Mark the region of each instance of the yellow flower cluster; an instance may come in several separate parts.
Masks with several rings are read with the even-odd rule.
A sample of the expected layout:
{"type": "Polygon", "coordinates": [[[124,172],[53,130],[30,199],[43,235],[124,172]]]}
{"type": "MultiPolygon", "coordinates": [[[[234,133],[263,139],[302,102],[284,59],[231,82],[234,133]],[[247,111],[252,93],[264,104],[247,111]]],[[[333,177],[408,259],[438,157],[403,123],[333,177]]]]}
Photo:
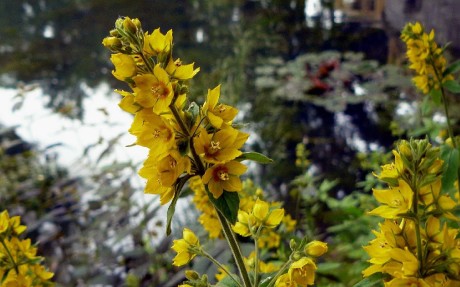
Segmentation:
{"type": "Polygon", "coordinates": [[[14,287],[19,286],[23,287],[36,286],[55,286],[50,280],[54,274],[46,270],[40,263],[44,259],[36,255],[37,248],[31,245],[31,239],[22,240],[17,237],[26,230],[26,226],[20,224],[20,216],[10,217],[6,210],[0,213],[0,287],[14,287]]]}
{"type": "MultiPolygon", "coordinates": [[[[189,180],[189,187],[193,190],[194,194],[193,200],[197,209],[201,211],[198,221],[208,233],[210,238],[217,238],[222,237],[222,231],[216,211],[207,197],[204,185],[202,181],[199,177],[194,177],[189,180]]],[[[259,188],[255,188],[251,180],[247,179],[243,184],[243,188],[239,194],[240,198],[240,203],[238,213],[238,220],[233,230],[243,236],[250,236],[247,232],[249,217],[257,201],[265,207],[269,204],[263,201],[263,191],[259,188]]],[[[290,233],[295,230],[296,222],[289,214],[279,214],[282,209],[278,209],[275,213],[271,213],[271,217],[282,215],[277,220],[281,218],[281,225],[278,230],[274,230],[274,227],[261,229],[258,239],[258,247],[267,249],[280,247],[281,237],[280,233],[290,233]]],[[[272,203],[271,206],[274,207],[281,203],[272,203]]]]}
{"type": "Polygon", "coordinates": [[[282,275],[276,280],[275,287],[298,287],[302,286],[313,285],[315,280],[315,273],[317,269],[315,261],[316,258],[321,256],[327,252],[328,248],[326,243],[319,241],[315,240],[307,244],[303,248],[302,252],[296,251],[290,256],[293,258],[288,262],[289,266],[288,271],[282,275]],[[292,261],[294,262],[290,263],[292,259],[292,261]]]}
{"type": "Polygon", "coordinates": [[[435,34],[433,29],[429,34],[424,31],[424,27],[418,22],[413,24],[409,22],[402,31],[401,38],[407,45],[407,57],[410,63],[410,68],[416,72],[416,76],[414,76],[413,81],[416,87],[421,90],[424,94],[428,94],[432,89],[439,90],[442,84],[447,81],[453,79],[453,75],[443,75],[446,68],[446,60],[443,54],[443,49],[438,46],[434,39],[435,34]]]}
{"type": "Polygon", "coordinates": [[[362,272],[367,277],[378,272],[389,274],[391,278],[385,282],[385,286],[460,286],[460,239],[456,238],[459,230],[448,226],[448,220],[459,220],[451,213],[458,203],[442,192],[442,170],[443,165],[438,148],[434,148],[427,140],[411,140],[410,142],[401,141],[393,152],[395,159],[394,163],[382,166],[382,171],[377,177],[388,184],[389,188],[384,190],[374,189],[373,194],[381,205],[368,213],[386,219],[379,225],[380,231],[372,231],[376,237],[364,248],[371,258],[369,261],[372,265],[362,272]]]}
{"type": "Polygon", "coordinates": [[[150,33],[144,33],[139,20],[126,17],[117,19],[114,30],[103,41],[103,45],[113,52],[111,60],[115,67],[113,72],[114,77],[128,84],[132,91],[116,91],[123,97],[119,105],[124,110],[135,115],[129,132],[137,137],[135,144],[149,148],[149,155],[139,173],[147,182],[144,193],[159,194],[161,203],[165,204],[175,197],[188,179],[195,175],[200,175],[215,199],[219,198],[224,192],[236,192],[241,190],[242,184],[239,177],[246,171],[247,167],[236,160],[242,153],[239,149],[243,146],[249,135],[238,130],[232,126],[232,122],[238,112],[236,108],[219,103],[220,85],[208,91],[206,102],[200,107],[193,103],[187,106],[188,102],[187,95],[188,89],[187,80],[191,79],[199,72],[199,68],[195,69],[193,64],[183,64],[180,59],[175,59],[172,54],[173,35],[171,30],[164,34],[157,29],[150,33]]]}

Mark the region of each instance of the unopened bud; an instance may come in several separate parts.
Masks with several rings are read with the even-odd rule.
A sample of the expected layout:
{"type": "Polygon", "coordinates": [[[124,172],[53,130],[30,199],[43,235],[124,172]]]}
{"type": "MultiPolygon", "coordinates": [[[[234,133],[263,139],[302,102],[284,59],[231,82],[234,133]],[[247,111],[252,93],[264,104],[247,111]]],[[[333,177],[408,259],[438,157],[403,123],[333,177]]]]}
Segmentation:
{"type": "Polygon", "coordinates": [[[291,239],[289,244],[290,248],[292,251],[296,249],[297,245],[296,241],[294,240],[296,239],[291,239]]]}
{"type": "Polygon", "coordinates": [[[189,280],[197,280],[199,279],[199,275],[196,271],[192,270],[186,270],[185,273],[185,277],[189,280]]]}
{"type": "Polygon", "coordinates": [[[104,38],[102,43],[105,47],[110,48],[120,48],[122,45],[122,43],[118,38],[114,37],[108,37],[104,38]]]}
{"type": "Polygon", "coordinates": [[[318,257],[322,255],[328,251],[327,243],[315,240],[311,242],[306,245],[304,251],[307,255],[311,256],[318,257]]]}
{"type": "Polygon", "coordinates": [[[135,34],[137,32],[137,28],[136,26],[133,22],[129,17],[125,17],[123,21],[123,26],[125,30],[133,34],[135,34]]]}
{"type": "Polygon", "coordinates": [[[136,30],[141,30],[141,23],[139,19],[137,18],[133,19],[132,20],[132,21],[136,27],[138,29],[136,30]]]}

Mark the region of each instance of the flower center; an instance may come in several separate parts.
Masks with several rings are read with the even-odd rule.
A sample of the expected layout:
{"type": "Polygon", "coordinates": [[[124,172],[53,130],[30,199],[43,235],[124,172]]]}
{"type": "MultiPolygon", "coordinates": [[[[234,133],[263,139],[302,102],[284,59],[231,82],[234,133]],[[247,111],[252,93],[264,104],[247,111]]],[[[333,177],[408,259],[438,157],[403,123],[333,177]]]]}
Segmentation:
{"type": "Polygon", "coordinates": [[[171,169],[174,169],[177,165],[177,164],[176,160],[172,159],[171,158],[169,162],[171,169]]]}
{"type": "Polygon", "coordinates": [[[225,181],[229,180],[229,176],[227,172],[223,170],[219,170],[218,172],[217,170],[217,175],[220,180],[225,181]]]}
{"type": "Polygon", "coordinates": [[[392,199],[391,205],[395,207],[400,207],[402,205],[402,201],[399,199],[394,199],[393,201],[392,199]]]}
{"type": "Polygon", "coordinates": [[[213,153],[219,150],[221,150],[220,143],[219,141],[211,141],[210,144],[211,145],[210,150],[211,148],[211,153],[213,153]]]}
{"type": "Polygon", "coordinates": [[[155,129],[153,133],[153,137],[155,138],[159,138],[161,134],[161,132],[157,129],[155,129]]]}
{"type": "Polygon", "coordinates": [[[163,83],[159,83],[154,86],[153,85],[151,89],[152,95],[156,98],[164,98],[168,96],[169,92],[167,88],[163,83]]]}
{"type": "Polygon", "coordinates": [[[217,106],[217,110],[221,113],[225,112],[226,111],[226,107],[222,104],[220,104],[217,106]]]}

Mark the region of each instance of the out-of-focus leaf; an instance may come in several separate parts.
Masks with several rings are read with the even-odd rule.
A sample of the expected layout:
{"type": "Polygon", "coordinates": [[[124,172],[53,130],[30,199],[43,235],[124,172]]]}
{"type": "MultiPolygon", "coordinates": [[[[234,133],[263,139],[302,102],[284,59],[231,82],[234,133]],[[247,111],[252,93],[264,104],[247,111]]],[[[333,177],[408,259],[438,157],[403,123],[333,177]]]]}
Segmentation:
{"type": "Polygon", "coordinates": [[[166,234],[170,236],[171,230],[171,224],[175,211],[175,207],[180,196],[181,191],[183,187],[188,180],[188,179],[192,176],[188,175],[177,180],[175,185],[174,186],[175,189],[174,196],[169,207],[168,206],[167,217],[166,234]]]}
{"type": "Polygon", "coordinates": [[[383,286],[383,279],[386,277],[381,273],[376,273],[362,280],[358,283],[353,286],[354,287],[364,287],[383,286]]]}
{"type": "Polygon", "coordinates": [[[441,105],[441,101],[442,95],[441,91],[438,89],[432,89],[429,94],[431,97],[433,101],[436,105],[441,105]]]}
{"type": "Polygon", "coordinates": [[[447,76],[447,75],[456,73],[456,72],[460,71],[460,60],[458,60],[453,63],[449,65],[443,73],[443,76],[447,76]]]}
{"type": "Polygon", "coordinates": [[[443,85],[446,89],[453,93],[460,93],[460,83],[454,80],[448,80],[450,81],[446,81],[443,85]]]}
{"type": "Polygon", "coordinates": [[[447,145],[441,145],[441,158],[444,162],[444,167],[445,171],[443,172],[442,179],[442,186],[444,191],[447,191],[454,183],[457,180],[459,163],[459,152],[458,150],[447,145]]]}

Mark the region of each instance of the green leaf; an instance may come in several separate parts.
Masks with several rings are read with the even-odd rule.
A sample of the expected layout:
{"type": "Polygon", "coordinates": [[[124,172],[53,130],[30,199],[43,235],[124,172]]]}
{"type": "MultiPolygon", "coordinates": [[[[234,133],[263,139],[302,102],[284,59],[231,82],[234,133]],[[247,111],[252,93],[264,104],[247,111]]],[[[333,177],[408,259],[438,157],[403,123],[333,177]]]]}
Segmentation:
{"type": "Polygon", "coordinates": [[[446,81],[443,85],[446,89],[453,93],[460,93],[460,83],[454,80],[448,80],[450,81],[446,81]]]}
{"type": "Polygon", "coordinates": [[[387,276],[383,276],[385,275],[381,273],[376,273],[362,280],[353,286],[354,287],[366,287],[379,286],[383,286],[383,279],[387,276]]]}
{"type": "Polygon", "coordinates": [[[437,89],[432,89],[429,93],[434,103],[438,106],[442,105],[441,104],[441,100],[442,96],[441,90],[437,89]]]}
{"type": "Polygon", "coordinates": [[[441,158],[444,162],[444,171],[442,177],[442,186],[444,191],[448,189],[453,186],[454,182],[457,180],[459,164],[459,151],[447,145],[441,145],[441,158]]]}
{"type": "Polygon", "coordinates": [[[460,71],[460,60],[457,60],[457,61],[448,66],[444,72],[443,71],[443,75],[444,77],[450,74],[456,73],[456,72],[460,71]]]}
{"type": "Polygon", "coordinates": [[[167,217],[166,234],[170,236],[171,230],[171,224],[175,211],[175,207],[180,196],[181,191],[183,187],[190,177],[192,177],[191,175],[187,175],[182,177],[177,180],[174,186],[175,191],[174,192],[174,196],[168,208],[167,213],[167,217]]]}
{"type": "Polygon", "coordinates": [[[225,217],[231,224],[235,224],[237,220],[237,216],[239,207],[239,203],[240,201],[239,196],[237,192],[230,192],[224,191],[222,195],[218,199],[214,198],[213,194],[209,192],[207,184],[205,185],[206,191],[210,200],[214,205],[225,217]]]}
{"type": "Polygon", "coordinates": [[[237,161],[250,160],[263,164],[268,164],[273,162],[273,160],[264,155],[260,153],[254,152],[244,152],[242,155],[236,158],[237,161]]]}

